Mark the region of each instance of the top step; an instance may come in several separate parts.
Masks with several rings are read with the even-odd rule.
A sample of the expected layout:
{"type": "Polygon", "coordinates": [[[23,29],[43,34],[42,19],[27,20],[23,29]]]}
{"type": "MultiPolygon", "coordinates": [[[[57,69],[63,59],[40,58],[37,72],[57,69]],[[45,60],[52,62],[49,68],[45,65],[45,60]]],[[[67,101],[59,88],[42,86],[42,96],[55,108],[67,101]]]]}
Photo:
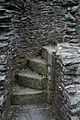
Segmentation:
{"type": "Polygon", "coordinates": [[[43,46],[42,51],[42,55],[41,53],[42,58],[47,60],[48,58],[48,54],[53,54],[51,53],[55,52],[55,46],[50,45],[48,46],[43,46]]]}
{"type": "Polygon", "coordinates": [[[41,75],[46,76],[47,74],[47,64],[45,60],[40,57],[35,57],[37,58],[29,59],[28,62],[28,67],[32,70],[37,72],[41,75]]]}

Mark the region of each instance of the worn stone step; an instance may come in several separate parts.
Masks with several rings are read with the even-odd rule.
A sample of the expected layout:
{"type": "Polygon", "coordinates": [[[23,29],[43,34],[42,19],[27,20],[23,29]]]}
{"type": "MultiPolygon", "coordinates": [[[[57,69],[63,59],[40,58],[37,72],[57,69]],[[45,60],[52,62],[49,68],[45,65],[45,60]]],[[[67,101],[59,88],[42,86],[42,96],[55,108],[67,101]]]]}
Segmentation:
{"type": "Polygon", "coordinates": [[[17,105],[21,105],[32,104],[36,104],[39,103],[37,104],[41,103],[46,102],[46,95],[45,91],[42,91],[28,88],[24,88],[17,85],[16,84],[13,90],[13,92],[11,96],[11,100],[12,104],[17,105]]]}
{"type": "Polygon", "coordinates": [[[48,75],[47,74],[47,64],[45,60],[43,59],[40,58],[42,57],[36,57],[38,58],[29,59],[28,62],[28,66],[31,70],[35,71],[44,76],[48,75]]]}
{"type": "Polygon", "coordinates": [[[0,23],[9,22],[11,22],[11,17],[13,16],[9,15],[5,15],[7,16],[0,16],[0,23]]]}
{"type": "Polygon", "coordinates": [[[42,77],[42,76],[37,74],[37,73],[30,71],[32,70],[27,69],[25,70],[24,70],[19,73],[18,74],[18,78],[17,83],[22,86],[26,87],[30,87],[36,89],[40,89],[41,90],[46,88],[46,86],[47,82],[46,77],[42,77]]]}
{"type": "Polygon", "coordinates": [[[53,107],[47,104],[43,103],[44,104],[34,105],[36,104],[32,105],[11,105],[10,109],[9,110],[8,116],[8,120],[54,120],[54,116],[52,116],[52,112],[53,112],[51,108],[53,107]]]}
{"type": "Polygon", "coordinates": [[[55,46],[50,45],[48,46],[43,46],[42,51],[42,55],[41,53],[42,58],[47,60],[48,59],[48,55],[50,52],[50,54],[55,51],[55,46]]]}

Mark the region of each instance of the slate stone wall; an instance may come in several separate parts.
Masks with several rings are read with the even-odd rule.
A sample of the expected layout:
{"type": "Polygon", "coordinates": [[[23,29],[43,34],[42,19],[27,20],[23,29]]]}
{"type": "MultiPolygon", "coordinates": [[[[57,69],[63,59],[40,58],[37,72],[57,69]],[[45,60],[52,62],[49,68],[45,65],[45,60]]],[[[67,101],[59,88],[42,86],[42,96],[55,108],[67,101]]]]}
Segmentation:
{"type": "Polygon", "coordinates": [[[59,42],[63,41],[63,36],[65,32],[64,27],[65,29],[65,19],[64,17],[65,13],[65,9],[62,5],[62,4],[56,1],[46,0],[37,0],[39,1],[33,0],[23,0],[22,2],[19,0],[14,0],[10,2],[10,5],[13,6],[14,11],[14,19],[13,23],[15,32],[15,40],[14,44],[15,50],[14,54],[21,56],[29,56],[36,55],[39,50],[43,45],[47,45],[48,43],[53,45],[58,43],[59,42]]]}
{"type": "Polygon", "coordinates": [[[79,120],[80,118],[80,46],[76,44],[77,45],[70,43],[60,43],[62,44],[58,44],[56,48],[56,52],[53,55],[53,73],[56,73],[53,76],[54,95],[53,102],[54,110],[54,114],[56,118],[56,120],[79,120]]]}
{"type": "Polygon", "coordinates": [[[10,11],[6,9],[5,10],[6,4],[4,0],[0,0],[0,120],[2,120],[6,119],[5,117],[10,105],[10,82],[12,78],[11,77],[11,64],[10,59],[11,59],[12,43],[12,33],[11,20],[12,14],[11,16],[11,11],[10,11]]]}
{"type": "MultiPolygon", "coordinates": [[[[12,23],[9,21],[14,30],[12,33],[10,30],[10,32],[5,29],[1,29],[0,36],[0,42],[2,41],[5,36],[10,38],[8,38],[4,39],[4,43],[1,43],[0,44],[0,63],[1,61],[0,70],[0,78],[1,84],[0,82],[1,88],[1,93],[0,100],[3,102],[0,102],[0,116],[4,116],[6,109],[5,110],[7,104],[3,104],[8,102],[7,95],[10,95],[10,91],[9,87],[11,78],[10,74],[12,70],[11,69],[17,70],[16,68],[20,69],[22,63],[24,64],[25,61],[28,56],[32,57],[33,56],[37,55],[37,54],[39,50],[43,45],[52,44],[54,44],[53,45],[58,43],[67,41],[73,43],[78,43],[79,45],[80,31],[80,1],[78,0],[4,0],[0,0],[3,1],[0,5],[5,6],[6,9],[10,11],[8,11],[8,15],[9,15],[11,10],[15,11],[13,12],[14,16],[13,15],[12,23]],[[5,1],[7,2],[7,6],[5,5],[5,1]],[[13,36],[12,38],[12,34],[14,34],[13,36]],[[5,68],[4,66],[6,66],[6,70],[5,68]]],[[[71,109],[73,111],[75,107],[71,106],[72,102],[72,101],[69,102],[69,97],[68,92],[65,90],[66,88],[64,84],[62,84],[62,80],[65,81],[68,79],[68,74],[66,79],[63,73],[63,68],[67,69],[65,65],[62,64],[64,60],[59,56],[63,56],[61,52],[58,56],[53,55],[54,57],[53,59],[55,64],[57,64],[57,66],[53,67],[53,68],[56,73],[56,77],[54,74],[54,80],[55,78],[54,84],[56,84],[55,91],[55,100],[54,102],[56,107],[55,108],[56,111],[55,114],[58,113],[58,120],[65,120],[72,119],[76,120],[79,118],[75,116],[73,118],[72,115],[76,114],[74,113],[70,113],[71,109]],[[58,58],[59,63],[60,64],[56,63],[58,58]],[[63,88],[63,91],[59,90],[63,88]],[[56,67],[56,72],[55,70],[56,67]],[[59,110],[58,108],[59,105],[59,110]]],[[[67,46],[66,50],[70,50],[67,52],[72,52],[74,49],[73,56],[73,62],[75,59],[75,55],[74,55],[77,49],[77,47],[79,51],[79,47],[74,45],[69,49],[71,50],[67,49],[71,46],[67,46]]],[[[73,79],[76,79],[75,74],[73,78],[71,75],[71,80],[76,81],[73,79]]],[[[71,88],[75,85],[73,81],[71,88]]],[[[62,50],[65,51],[64,47],[62,47],[62,50]]],[[[76,93],[72,91],[73,92],[69,94],[76,93]]],[[[76,96],[73,98],[76,99],[76,96]]],[[[78,52],[77,50],[77,54],[78,56],[78,52]]],[[[76,112],[77,116],[78,112],[76,112]]],[[[63,55],[64,57],[65,52],[63,55]]],[[[75,95],[78,94],[77,92],[75,95]]]]}

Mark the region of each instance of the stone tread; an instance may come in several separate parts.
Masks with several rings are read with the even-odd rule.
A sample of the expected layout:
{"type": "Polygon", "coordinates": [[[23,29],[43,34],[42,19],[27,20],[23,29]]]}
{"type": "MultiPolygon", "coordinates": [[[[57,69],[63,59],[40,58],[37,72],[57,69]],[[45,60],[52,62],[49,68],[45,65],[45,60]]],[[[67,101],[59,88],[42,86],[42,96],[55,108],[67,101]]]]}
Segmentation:
{"type": "Polygon", "coordinates": [[[47,63],[45,59],[42,59],[39,55],[38,57],[31,59],[28,60],[28,66],[31,70],[35,71],[41,75],[46,76],[47,74],[47,63]]]}
{"type": "Polygon", "coordinates": [[[53,115],[52,117],[52,113],[51,106],[47,104],[43,104],[37,105],[33,104],[35,105],[24,105],[26,106],[17,105],[11,106],[10,111],[9,109],[8,119],[6,120],[55,120],[54,117],[53,115]]]}
{"type": "Polygon", "coordinates": [[[37,63],[42,63],[40,64],[46,65],[46,61],[43,59],[40,58],[42,57],[36,57],[38,58],[29,59],[29,60],[37,63]]]}
{"type": "Polygon", "coordinates": [[[51,51],[51,52],[55,51],[55,46],[48,45],[50,46],[42,46],[44,47],[41,49],[45,49],[47,51],[51,51]]]}
{"type": "Polygon", "coordinates": [[[46,60],[47,60],[49,52],[50,54],[53,53],[55,50],[55,46],[50,45],[48,46],[43,46],[41,54],[41,57],[45,59],[46,60]]]}
{"type": "Polygon", "coordinates": [[[13,91],[11,92],[13,92],[11,96],[11,103],[14,105],[29,105],[33,104],[46,103],[46,93],[43,89],[42,91],[29,88],[24,88],[20,86],[16,85],[15,86],[14,88],[13,86],[13,91]]]}
{"type": "Polygon", "coordinates": [[[34,89],[41,90],[45,89],[47,80],[45,76],[42,76],[35,72],[30,70],[30,69],[27,68],[26,70],[22,70],[19,74],[18,72],[18,78],[17,76],[16,82],[20,85],[24,87],[29,87],[34,89]]]}
{"type": "Polygon", "coordinates": [[[28,95],[35,94],[33,95],[37,94],[41,94],[43,92],[45,91],[42,91],[29,88],[26,88],[16,85],[13,90],[13,95],[28,95]]]}
{"type": "Polygon", "coordinates": [[[30,70],[31,69],[26,69],[24,70],[23,70],[17,74],[20,76],[26,77],[39,79],[40,80],[44,78],[46,78],[42,76],[35,72],[30,70]]]}

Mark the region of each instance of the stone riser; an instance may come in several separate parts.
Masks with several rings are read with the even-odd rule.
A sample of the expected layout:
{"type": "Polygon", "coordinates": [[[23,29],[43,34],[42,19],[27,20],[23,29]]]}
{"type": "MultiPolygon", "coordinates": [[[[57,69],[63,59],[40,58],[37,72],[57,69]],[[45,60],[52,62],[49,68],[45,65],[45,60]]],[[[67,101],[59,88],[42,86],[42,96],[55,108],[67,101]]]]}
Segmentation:
{"type": "Polygon", "coordinates": [[[24,87],[28,87],[39,90],[42,90],[46,88],[47,80],[46,78],[40,79],[27,77],[21,76],[23,77],[19,76],[18,77],[17,83],[22,86],[24,87]]]}
{"type": "Polygon", "coordinates": [[[32,70],[35,71],[41,75],[46,76],[47,76],[47,66],[46,62],[41,59],[38,59],[37,61],[36,57],[34,61],[34,59],[29,59],[28,63],[28,67],[32,70]]]}

